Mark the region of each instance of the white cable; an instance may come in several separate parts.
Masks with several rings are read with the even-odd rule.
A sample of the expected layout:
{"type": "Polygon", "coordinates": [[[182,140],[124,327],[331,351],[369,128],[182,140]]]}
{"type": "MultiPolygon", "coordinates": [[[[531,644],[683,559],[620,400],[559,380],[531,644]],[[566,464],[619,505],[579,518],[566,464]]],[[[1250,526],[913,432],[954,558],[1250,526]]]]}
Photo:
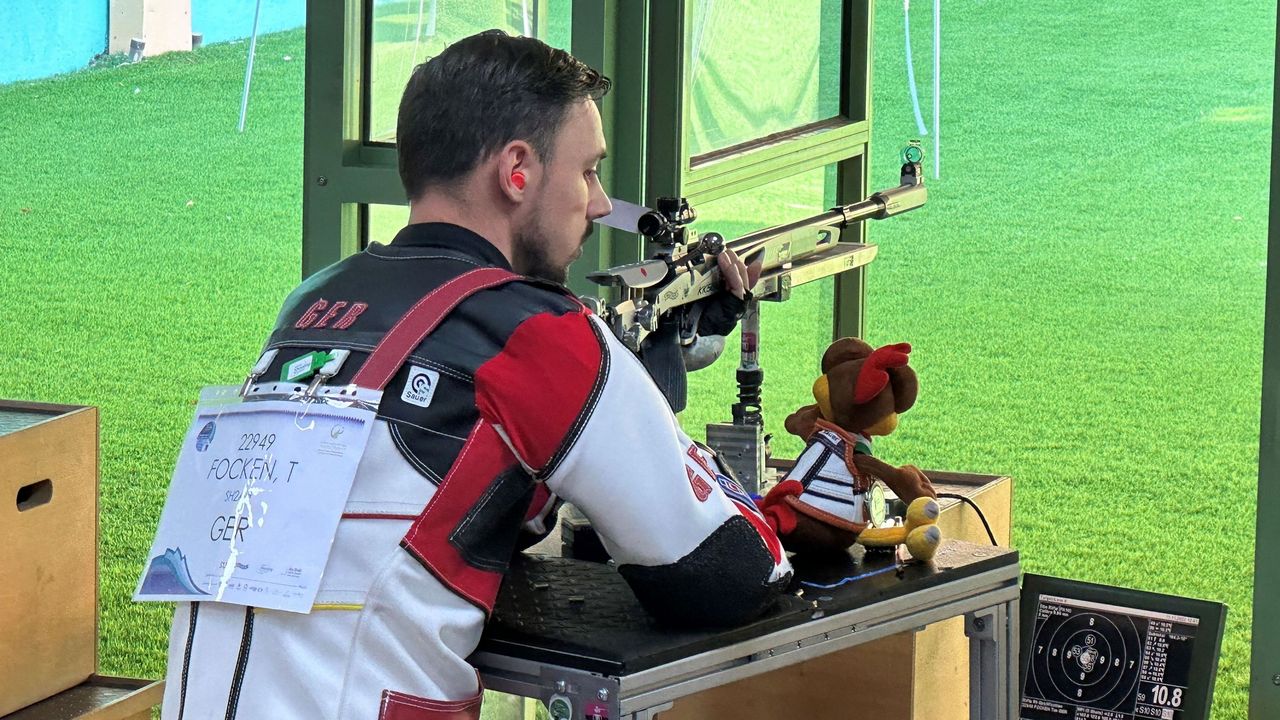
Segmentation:
{"type": "Polygon", "coordinates": [[[245,77],[238,127],[238,132],[244,133],[248,99],[249,95],[258,34],[258,28],[261,5],[261,0],[257,0],[245,77]]]}
{"type": "Polygon", "coordinates": [[[414,37],[414,41],[410,65],[410,73],[417,67],[417,57],[422,35],[425,0],[419,0],[419,5],[417,21],[417,25],[414,37]]]}
{"type": "Polygon", "coordinates": [[[691,62],[689,62],[689,88],[697,88],[696,79],[700,69],[704,63],[704,53],[705,49],[704,36],[708,27],[713,21],[713,0],[704,0],[695,5],[690,53],[691,62]]]}
{"type": "MultiPolygon", "coordinates": [[[[422,42],[424,19],[425,13],[426,33],[427,38],[433,37],[435,33],[436,11],[436,0],[430,0],[430,10],[424,10],[426,0],[419,0],[419,5],[415,32],[412,39],[411,58],[407,68],[403,61],[403,54],[400,54],[401,62],[397,76],[407,81],[418,64],[417,60],[422,42]]],[[[390,119],[392,126],[380,132],[371,132],[371,138],[376,137],[394,136],[396,129],[394,124],[396,120],[394,114],[390,119]]],[[[403,43],[408,43],[410,39],[406,25],[403,43]]]]}
{"type": "Polygon", "coordinates": [[[934,0],[934,69],[933,80],[934,88],[933,119],[935,150],[933,157],[934,163],[934,179],[938,179],[940,175],[940,37],[940,0],[934,0]]]}
{"type": "Polygon", "coordinates": [[[904,34],[904,41],[907,76],[910,95],[913,106],[914,115],[919,135],[924,136],[928,135],[921,113],[916,81],[914,71],[909,16],[909,8],[910,0],[903,0],[904,34]]]}

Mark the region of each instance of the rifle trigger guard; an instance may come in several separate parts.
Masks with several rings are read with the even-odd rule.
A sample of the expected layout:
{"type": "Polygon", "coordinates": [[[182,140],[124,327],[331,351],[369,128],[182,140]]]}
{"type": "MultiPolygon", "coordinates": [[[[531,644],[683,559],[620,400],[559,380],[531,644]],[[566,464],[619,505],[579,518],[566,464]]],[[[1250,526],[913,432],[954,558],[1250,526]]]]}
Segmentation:
{"type": "Polygon", "coordinates": [[[687,311],[681,321],[679,336],[680,344],[683,346],[691,345],[698,338],[697,331],[698,327],[704,307],[701,303],[694,303],[687,311]]]}

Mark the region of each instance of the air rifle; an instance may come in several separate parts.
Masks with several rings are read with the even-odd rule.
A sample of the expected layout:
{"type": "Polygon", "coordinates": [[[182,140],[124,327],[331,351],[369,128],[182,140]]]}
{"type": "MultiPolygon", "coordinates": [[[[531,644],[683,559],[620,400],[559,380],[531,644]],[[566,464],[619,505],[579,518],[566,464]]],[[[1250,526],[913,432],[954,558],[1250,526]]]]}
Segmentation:
{"type": "Polygon", "coordinates": [[[697,302],[723,289],[716,257],[729,247],[748,265],[762,259],[762,273],[754,288],[741,323],[742,359],[738,370],[739,402],[733,405],[733,423],[708,425],[708,441],[738,473],[748,491],[757,492],[765,464],[759,391],[764,377],[758,363],[760,300],[779,301],[788,299],[792,288],[870,263],[877,249],[872,245],[840,241],[841,230],[866,220],[893,217],[924,205],[927,195],[921,168],[923,154],[917,142],[903,149],[899,186],[873,193],[869,198],[797,221],[759,230],[729,241],[716,232],[697,233],[688,227],[696,218],[696,212],[684,198],[659,198],[654,209],[639,215],[635,229],[659,249],[650,260],[594,272],[586,277],[597,284],[618,289],[616,303],[594,302],[594,308],[624,345],[638,353],[644,340],[663,323],[679,322],[681,344],[688,346],[695,341],[702,306],[697,302]]]}
{"type": "Polygon", "coordinates": [[[698,308],[694,303],[719,291],[722,287],[716,256],[729,247],[748,265],[763,257],[762,275],[751,291],[757,299],[786,300],[791,288],[865,264],[875,256],[874,246],[840,241],[840,230],[869,219],[885,219],[923,206],[927,194],[921,171],[919,146],[913,144],[903,151],[900,186],[874,193],[867,199],[797,221],[759,230],[729,241],[713,231],[699,235],[687,226],[696,219],[696,213],[684,198],[659,198],[654,209],[640,216],[635,229],[659,248],[653,259],[590,273],[586,278],[598,284],[618,289],[619,300],[613,304],[601,304],[596,308],[622,342],[636,352],[645,338],[664,322],[681,321],[682,339],[688,343],[696,332],[698,308]]]}

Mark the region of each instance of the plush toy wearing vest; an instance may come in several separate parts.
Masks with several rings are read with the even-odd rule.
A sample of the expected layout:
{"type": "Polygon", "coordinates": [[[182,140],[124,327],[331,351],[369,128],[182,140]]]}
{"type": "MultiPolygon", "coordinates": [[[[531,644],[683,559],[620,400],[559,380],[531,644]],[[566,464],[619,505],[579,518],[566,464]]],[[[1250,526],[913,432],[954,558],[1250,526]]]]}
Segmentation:
{"type": "Polygon", "coordinates": [[[872,436],[891,434],[898,425],[898,416],[914,405],[918,391],[917,375],[908,365],[910,344],[900,343],[874,349],[859,338],[840,338],[829,347],[822,358],[822,374],[813,386],[816,403],[800,408],[786,419],[785,428],[808,442],[792,471],[758,503],[787,549],[794,552],[846,549],[856,542],[870,548],[905,544],[915,559],[931,559],[942,539],[935,522],[939,511],[933,486],[923,472],[911,465],[896,467],[872,456],[872,436]],[[879,479],[909,506],[904,525],[880,528],[872,527],[867,498],[873,483],[879,479]]]}

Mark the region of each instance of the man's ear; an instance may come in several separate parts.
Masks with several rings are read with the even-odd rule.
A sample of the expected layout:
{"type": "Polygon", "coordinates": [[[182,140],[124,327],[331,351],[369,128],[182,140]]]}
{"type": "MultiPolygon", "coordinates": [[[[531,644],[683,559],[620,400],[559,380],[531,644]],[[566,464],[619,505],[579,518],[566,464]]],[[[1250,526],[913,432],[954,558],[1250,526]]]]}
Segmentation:
{"type": "Polygon", "coordinates": [[[514,203],[522,202],[531,186],[536,185],[540,177],[541,166],[537,159],[537,154],[529,144],[522,140],[513,140],[505,145],[497,152],[496,163],[496,181],[501,193],[514,203]]]}

